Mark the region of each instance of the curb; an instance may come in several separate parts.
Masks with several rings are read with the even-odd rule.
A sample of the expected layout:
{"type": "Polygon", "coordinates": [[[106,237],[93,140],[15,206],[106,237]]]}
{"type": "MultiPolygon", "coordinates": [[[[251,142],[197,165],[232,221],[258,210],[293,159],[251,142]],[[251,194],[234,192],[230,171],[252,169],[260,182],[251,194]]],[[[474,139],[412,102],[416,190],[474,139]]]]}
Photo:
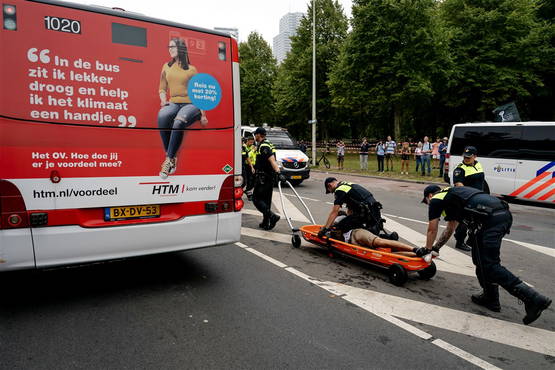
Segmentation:
{"type": "Polygon", "coordinates": [[[377,176],[360,174],[356,173],[344,172],[324,171],[319,169],[315,169],[311,168],[311,172],[326,173],[336,175],[345,175],[358,177],[378,179],[410,183],[421,184],[436,184],[442,186],[450,186],[444,182],[440,182],[429,180],[431,181],[426,181],[406,179],[392,178],[377,176]]]}

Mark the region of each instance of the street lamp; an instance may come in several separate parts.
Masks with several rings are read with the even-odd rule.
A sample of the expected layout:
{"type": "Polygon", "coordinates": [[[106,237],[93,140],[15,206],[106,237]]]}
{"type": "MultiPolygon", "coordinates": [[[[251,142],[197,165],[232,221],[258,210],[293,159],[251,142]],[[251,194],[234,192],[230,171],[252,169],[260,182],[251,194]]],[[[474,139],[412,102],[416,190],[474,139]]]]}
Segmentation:
{"type": "Polygon", "coordinates": [[[316,48],[315,19],[315,6],[316,0],[313,0],[312,3],[313,22],[312,29],[313,36],[312,59],[313,59],[312,64],[312,160],[312,164],[315,168],[316,164],[316,126],[317,122],[316,117],[316,48]]]}

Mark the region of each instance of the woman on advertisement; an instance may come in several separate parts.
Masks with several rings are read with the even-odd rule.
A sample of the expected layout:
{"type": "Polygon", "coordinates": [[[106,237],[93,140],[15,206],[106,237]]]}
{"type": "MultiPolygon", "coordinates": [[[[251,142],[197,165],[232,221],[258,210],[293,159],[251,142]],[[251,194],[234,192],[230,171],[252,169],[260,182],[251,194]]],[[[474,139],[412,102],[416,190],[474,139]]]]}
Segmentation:
{"type": "Polygon", "coordinates": [[[177,155],[183,139],[185,129],[199,120],[203,127],[209,123],[204,111],[193,105],[188,94],[188,82],[197,72],[196,68],[190,64],[186,44],[182,39],[174,38],[169,41],[168,47],[171,60],[163,65],[160,79],[159,92],[161,109],[158,114],[158,125],[166,156],[161,166],[160,177],[164,179],[175,172],[177,167],[177,155]],[[170,98],[167,100],[168,92],[170,98]]]}

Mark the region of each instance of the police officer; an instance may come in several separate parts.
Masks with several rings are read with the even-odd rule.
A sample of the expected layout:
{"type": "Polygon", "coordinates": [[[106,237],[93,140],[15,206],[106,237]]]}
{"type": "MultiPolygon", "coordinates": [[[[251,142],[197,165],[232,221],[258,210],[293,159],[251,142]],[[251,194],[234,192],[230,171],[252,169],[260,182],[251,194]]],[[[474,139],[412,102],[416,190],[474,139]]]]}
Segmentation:
{"type": "MultiPolygon", "coordinates": [[[[485,178],[482,166],[476,159],[477,153],[477,149],[473,146],[468,146],[464,148],[463,155],[463,161],[453,170],[453,182],[455,186],[469,186],[479,190],[483,191],[485,187],[485,178]]],[[[465,242],[467,234],[467,227],[462,223],[460,223],[455,232],[456,243],[455,247],[464,251],[470,251],[471,249],[465,242]]]]}
{"type": "Polygon", "coordinates": [[[285,181],[285,177],[281,173],[276,161],[275,152],[275,148],[272,143],[266,140],[266,130],[262,127],[258,127],[254,132],[254,137],[257,143],[255,170],[255,176],[253,196],[253,202],[255,206],[263,215],[263,220],[259,227],[266,230],[272,230],[281,217],[271,211],[273,187],[275,174],[277,174],[280,181],[285,181]]]}
{"type": "Polygon", "coordinates": [[[254,169],[251,159],[250,152],[256,149],[254,145],[254,138],[251,133],[244,138],[244,142],[242,146],[242,171],[244,180],[243,185],[248,200],[252,200],[252,196],[254,184],[254,169]]]}
{"type": "MultiPolygon", "coordinates": [[[[345,232],[359,228],[368,228],[368,209],[376,202],[372,194],[362,186],[350,182],[340,181],[333,177],[327,177],[324,182],[326,194],[334,193],[335,199],[334,204],[330,212],[325,225],[321,229],[318,235],[321,237],[327,233],[337,217],[342,205],[346,204],[350,214],[335,226],[345,232]]],[[[378,236],[379,230],[369,230],[378,236]]]]}
{"type": "Polygon", "coordinates": [[[472,250],[472,257],[478,281],[483,290],[481,294],[472,295],[471,299],[475,303],[496,312],[500,311],[498,284],[511,294],[524,302],[526,315],[523,319],[524,324],[528,325],[537,319],[543,311],[548,308],[553,300],[542,295],[521,280],[500,264],[500,250],[502,239],[510,230],[512,223],[512,216],[507,203],[497,198],[471,187],[462,186],[442,189],[436,185],[429,185],[424,190],[424,197],[422,202],[428,204],[429,221],[428,225],[426,247],[438,254],[440,249],[451,237],[458,223],[464,222],[469,226],[470,236],[475,241],[476,245],[472,250]],[[447,222],[447,227],[437,240],[439,220],[442,215],[447,222]]]}

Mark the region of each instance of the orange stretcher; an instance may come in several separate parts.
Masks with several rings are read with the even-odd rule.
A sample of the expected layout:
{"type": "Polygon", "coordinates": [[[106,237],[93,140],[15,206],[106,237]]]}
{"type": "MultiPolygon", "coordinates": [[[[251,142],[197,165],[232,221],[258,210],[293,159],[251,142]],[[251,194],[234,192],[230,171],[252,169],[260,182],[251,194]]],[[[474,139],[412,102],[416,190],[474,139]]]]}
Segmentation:
{"type": "MultiPolygon", "coordinates": [[[[332,254],[337,253],[355,258],[369,264],[388,270],[390,282],[398,286],[404,285],[408,278],[408,272],[417,272],[420,278],[425,280],[429,280],[435,275],[437,270],[434,262],[428,263],[421,257],[410,257],[392,253],[390,248],[382,248],[372,249],[352,244],[329,238],[322,238],[318,237],[318,233],[322,226],[320,225],[306,225],[299,228],[300,233],[305,240],[319,246],[327,248],[332,254]]],[[[300,243],[293,243],[294,248],[300,246],[300,243]]]]}

